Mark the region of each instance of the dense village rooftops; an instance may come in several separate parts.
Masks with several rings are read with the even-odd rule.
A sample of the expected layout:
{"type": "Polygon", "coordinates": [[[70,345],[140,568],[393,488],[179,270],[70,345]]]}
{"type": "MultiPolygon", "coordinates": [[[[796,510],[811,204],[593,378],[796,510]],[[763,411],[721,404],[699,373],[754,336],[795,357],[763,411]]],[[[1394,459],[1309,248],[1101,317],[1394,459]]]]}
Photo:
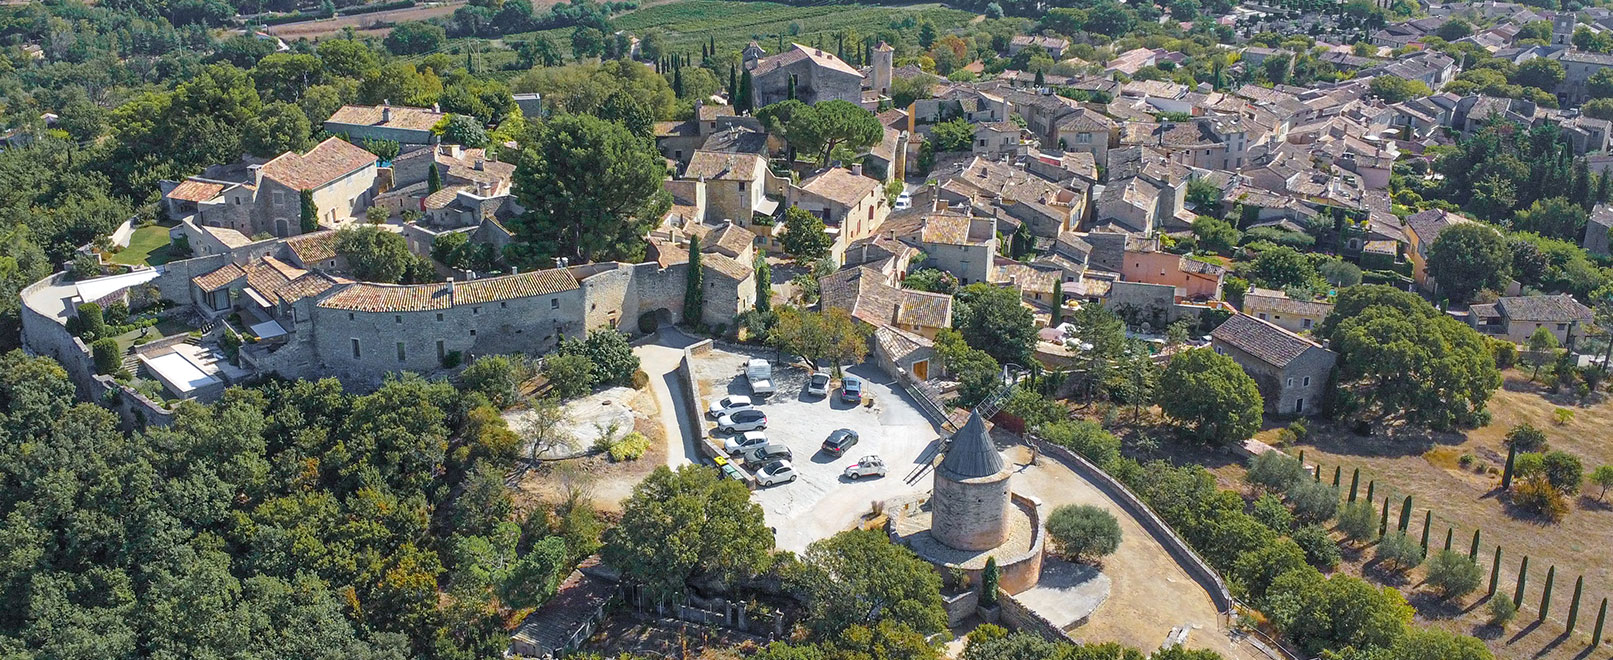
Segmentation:
{"type": "Polygon", "coordinates": [[[375,155],[342,139],[331,137],[304,154],[300,155],[290,151],[263,164],[261,171],[264,178],[279,182],[295,190],[311,190],[320,188],[361,168],[374,164],[377,159],[375,155]]]}
{"type": "Polygon", "coordinates": [[[887,283],[880,271],[864,266],[859,266],[834,273],[820,279],[821,297],[825,308],[843,309],[853,317],[877,327],[905,324],[934,328],[946,327],[950,324],[953,298],[949,295],[929,293],[899,288],[887,283]]]}
{"type": "Polygon", "coordinates": [[[862,78],[862,73],[832,54],[819,49],[806,46],[797,43],[785,52],[759,60],[752,72],[752,76],[760,76],[789,65],[803,61],[810,61],[815,65],[829,70],[862,78]]]}
{"type": "Polygon", "coordinates": [[[348,105],[338,109],[325,123],[359,126],[368,126],[420,131],[430,130],[447,115],[428,108],[383,105],[373,106],[348,105]]]}
{"type": "Polygon", "coordinates": [[[1280,368],[1285,366],[1311,348],[1321,348],[1318,344],[1269,322],[1244,314],[1235,314],[1212,332],[1212,337],[1244,352],[1268,364],[1280,368]]]}
{"type": "Polygon", "coordinates": [[[446,309],[458,305],[478,304],[558,293],[580,287],[578,281],[565,269],[549,269],[469,281],[410,285],[358,283],[349,286],[321,300],[318,307],[353,311],[382,312],[421,311],[446,309]]]}
{"type": "Polygon", "coordinates": [[[1568,294],[1501,297],[1494,306],[1511,320],[1553,322],[1590,321],[1593,317],[1593,311],[1568,294]]]}

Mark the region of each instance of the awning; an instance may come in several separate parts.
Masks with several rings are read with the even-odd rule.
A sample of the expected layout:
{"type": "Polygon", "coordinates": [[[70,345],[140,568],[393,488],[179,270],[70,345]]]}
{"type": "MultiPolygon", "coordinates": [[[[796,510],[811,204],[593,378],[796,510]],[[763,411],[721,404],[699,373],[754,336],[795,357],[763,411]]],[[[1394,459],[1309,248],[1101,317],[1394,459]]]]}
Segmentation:
{"type": "Polygon", "coordinates": [[[154,280],[164,271],[159,268],[144,268],[127,273],[81,281],[76,284],[75,288],[80,302],[92,302],[97,301],[113,293],[154,280]]]}
{"type": "Polygon", "coordinates": [[[769,217],[775,216],[780,205],[779,201],[764,197],[757,205],[755,209],[756,214],[769,217]]]}
{"type": "Polygon", "coordinates": [[[249,328],[251,334],[262,339],[269,339],[286,335],[288,332],[276,320],[270,320],[254,325],[249,328]]]}
{"type": "Polygon", "coordinates": [[[243,293],[261,308],[272,308],[274,305],[253,288],[251,286],[243,288],[243,293]]]}

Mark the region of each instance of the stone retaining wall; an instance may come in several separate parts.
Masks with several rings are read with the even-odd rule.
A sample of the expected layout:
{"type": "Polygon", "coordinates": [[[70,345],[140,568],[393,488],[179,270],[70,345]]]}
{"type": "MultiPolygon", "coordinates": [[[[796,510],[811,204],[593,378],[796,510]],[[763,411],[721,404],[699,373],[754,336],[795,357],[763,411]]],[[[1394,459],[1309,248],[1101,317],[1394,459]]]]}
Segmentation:
{"type": "MultiPolygon", "coordinates": [[[[685,393],[684,400],[692,426],[691,430],[695,437],[695,443],[701,454],[714,463],[719,456],[727,461],[727,456],[721,444],[710,438],[705,425],[705,412],[699,392],[698,383],[694,376],[693,367],[693,356],[708,354],[713,349],[713,340],[708,338],[685,348],[677,369],[685,393]]],[[[754,489],[757,485],[753,475],[736,463],[728,463],[734,467],[748,488],[754,489]]]]}
{"type": "Polygon", "coordinates": [[[1234,601],[1225,583],[1216,571],[1193,550],[1129,488],[1076,452],[1033,436],[1027,435],[1023,438],[1043,455],[1053,457],[1085,478],[1122,507],[1161,544],[1172,557],[1208,593],[1218,610],[1224,613],[1233,609],[1234,601]]]}

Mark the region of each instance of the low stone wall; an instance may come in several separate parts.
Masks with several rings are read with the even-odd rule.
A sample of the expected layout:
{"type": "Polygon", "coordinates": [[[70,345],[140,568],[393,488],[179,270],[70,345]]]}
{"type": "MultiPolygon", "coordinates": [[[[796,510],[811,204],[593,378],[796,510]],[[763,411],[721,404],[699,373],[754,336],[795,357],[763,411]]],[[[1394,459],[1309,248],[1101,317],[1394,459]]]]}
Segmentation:
{"type": "MultiPolygon", "coordinates": [[[[705,412],[699,392],[698,382],[695,378],[692,364],[694,355],[708,354],[712,349],[713,340],[706,339],[685,348],[677,369],[685,393],[684,400],[692,425],[691,432],[695,435],[695,445],[705,457],[714,463],[719,456],[726,461],[727,457],[723,447],[709,436],[705,424],[705,412]]],[[[754,476],[738,464],[730,462],[748,488],[754,489],[757,485],[754,476]]]]}
{"type": "Polygon", "coordinates": [[[1223,579],[1129,488],[1076,452],[1027,434],[1024,439],[1042,454],[1057,459],[1092,483],[1123,508],[1146,529],[1209,595],[1220,612],[1227,612],[1233,609],[1234,601],[1223,579]]]}
{"type": "Polygon", "coordinates": [[[942,594],[943,604],[948,616],[948,627],[956,627],[963,623],[966,619],[977,613],[980,593],[977,589],[970,589],[956,594],[942,594]]]}
{"type": "MultiPolygon", "coordinates": [[[[1011,503],[1029,511],[1033,532],[1032,547],[1022,555],[1017,556],[998,557],[1000,574],[999,583],[1002,590],[1009,593],[1018,593],[1034,587],[1038,583],[1045,553],[1045,541],[1046,533],[1041,519],[1043,514],[1040,501],[1015,493],[1010,493],[1011,503]]],[[[980,576],[975,576],[977,582],[980,576]]]]}
{"type": "Polygon", "coordinates": [[[1062,629],[1017,601],[1012,595],[999,594],[1000,620],[1006,627],[1016,630],[1036,633],[1051,641],[1072,641],[1071,637],[1062,629]]]}

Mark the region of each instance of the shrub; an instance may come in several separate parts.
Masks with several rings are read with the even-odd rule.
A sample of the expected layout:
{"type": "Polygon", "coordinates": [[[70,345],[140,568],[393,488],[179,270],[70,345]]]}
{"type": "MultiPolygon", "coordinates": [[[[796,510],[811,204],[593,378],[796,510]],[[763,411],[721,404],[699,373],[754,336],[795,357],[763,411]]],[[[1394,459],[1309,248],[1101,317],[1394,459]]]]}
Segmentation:
{"type": "Polygon", "coordinates": [[[1286,533],[1292,528],[1294,517],[1285,504],[1274,494],[1265,493],[1253,503],[1252,516],[1262,524],[1279,533],[1286,533]]]}
{"type": "Polygon", "coordinates": [[[639,390],[646,388],[649,382],[649,375],[641,369],[634,372],[631,383],[632,387],[639,390]]]}
{"type": "Polygon", "coordinates": [[[481,393],[497,406],[504,408],[515,404],[519,398],[518,388],[524,369],[520,356],[491,355],[479,358],[470,364],[460,375],[461,384],[464,389],[481,393]]]}
{"type": "Polygon", "coordinates": [[[1515,479],[1521,479],[1543,475],[1545,470],[1544,456],[1539,453],[1519,453],[1515,459],[1513,474],[1515,479]]]}
{"type": "Polygon", "coordinates": [[[639,368],[639,359],[633,352],[624,335],[614,331],[601,329],[590,332],[585,340],[563,339],[556,352],[563,355],[572,354],[585,356],[594,366],[590,386],[611,385],[624,385],[630,383],[632,376],[639,368]]]}
{"type": "Polygon", "coordinates": [[[557,355],[544,359],[543,373],[555,391],[555,395],[563,399],[570,399],[588,394],[591,389],[592,376],[595,365],[587,358],[579,354],[557,355]]]}
{"type": "Polygon", "coordinates": [[[1094,422],[1083,420],[1069,420],[1044,424],[1036,430],[1045,440],[1072,450],[1105,469],[1120,458],[1120,440],[1094,422]]]}
{"type": "Polygon", "coordinates": [[[1527,423],[1521,423],[1511,428],[1508,432],[1504,441],[1507,446],[1516,448],[1520,452],[1533,452],[1542,450],[1547,444],[1546,434],[1542,430],[1527,423]]]}
{"type": "Polygon", "coordinates": [[[1246,479],[1251,483],[1273,491],[1287,491],[1295,484],[1308,478],[1302,463],[1297,459],[1277,451],[1272,451],[1258,455],[1251,460],[1246,479]]]}
{"type": "Polygon", "coordinates": [[[656,316],[656,311],[651,311],[645,312],[638,317],[637,325],[638,329],[641,334],[649,334],[655,332],[659,326],[659,321],[656,316]]]}
{"type": "Polygon", "coordinates": [[[463,357],[462,351],[450,351],[444,354],[441,360],[442,367],[445,369],[452,369],[457,367],[461,364],[463,357]]]}
{"type": "Polygon", "coordinates": [[[1445,550],[1436,554],[1429,562],[1427,569],[1427,582],[1441,593],[1444,598],[1458,598],[1472,592],[1478,588],[1483,578],[1482,571],[1478,565],[1466,555],[1452,550],[1445,550]]]}
{"type": "Polygon", "coordinates": [[[1305,480],[1295,484],[1288,492],[1288,500],[1298,518],[1305,521],[1315,523],[1331,519],[1339,508],[1339,489],[1321,482],[1305,480]]]}
{"type": "Polygon", "coordinates": [[[1557,425],[1564,425],[1574,420],[1575,414],[1573,410],[1562,407],[1558,407],[1553,410],[1554,420],[1557,425]]]}
{"type": "Polygon", "coordinates": [[[1359,542],[1370,540],[1376,532],[1378,515],[1373,506],[1364,500],[1360,500],[1345,505],[1338,516],[1338,529],[1352,540],[1359,542]]]}
{"type": "Polygon", "coordinates": [[[1490,621],[1493,625],[1504,626],[1516,616],[1517,606],[1512,599],[1503,595],[1499,595],[1490,599],[1488,608],[1490,616],[1490,621]]]}
{"type": "Polygon", "coordinates": [[[1566,494],[1575,494],[1580,490],[1584,476],[1584,468],[1579,458],[1564,451],[1552,451],[1545,454],[1543,458],[1543,468],[1546,479],[1556,488],[1566,494]]]}
{"type": "Polygon", "coordinates": [[[1512,502],[1520,507],[1543,516],[1553,522],[1559,522],[1568,514],[1568,504],[1561,490],[1552,485],[1545,477],[1536,475],[1516,483],[1512,497],[1512,502]]]}
{"type": "Polygon", "coordinates": [[[1490,338],[1490,347],[1497,369],[1507,369],[1512,367],[1517,363],[1518,351],[1517,345],[1510,341],[1490,338]]]}
{"type": "Polygon", "coordinates": [[[121,362],[117,344],[113,338],[108,337],[93,341],[90,346],[94,363],[97,373],[108,374],[118,369],[121,362]]]}
{"type": "Polygon", "coordinates": [[[121,300],[112,303],[105,308],[103,315],[104,320],[108,325],[117,326],[126,325],[129,321],[129,314],[130,312],[128,304],[121,300]]]}
{"type": "Polygon", "coordinates": [[[609,444],[606,450],[612,461],[618,462],[639,459],[649,448],[650,440],[642,434],[635,431],[609,444]]]}
{"type": "Polygon", "coordinates": [[[1418,542],[1405,533],[1397,532],[1391,532],[1383,537],[1379,542],[1376,552],[1377,559],[1390,564],[1392,570],[1399,572],[1404,572],[1421,564],[1425,557],[1425,551],[1418,542]]]}
{"type": "Polygon", "coordinates": [[[97,303],[90,302],[81,304],[77,308],[77,328],[78,334],[81,338],[92,341],[104,337],[106,333],[106,325],[104,320],[102,308],[97,303]]]}
{"type": "Polygon", "coordinates": [[[1075,561],[1085,558],[1096,558],[1110,554],[1118,549],[1122,534],[1116,518],[1103,508],[1087,505],[1064,505],[1053,510],[1046,523],[1048,533],[1061,553],[1075,561]]]}
{"type": "Polygon", "coordinates": [[[1289,424],[1285,429],[1295,436],[1296,441],[1304,440],[1308,434],[1308,428],[1304,420],[1295,420],[1289,424]]]}
{"type": "Polygon", "coordinates": [[[1318,525],[1304,525],[1294,532],[1290,538],[1305,551],[1308,562],[1317,567],[1326,570],[1330,570],[1338,565],[1341,559],[1341,554],[1338,545],[1324,528],[1318,525]]]}

